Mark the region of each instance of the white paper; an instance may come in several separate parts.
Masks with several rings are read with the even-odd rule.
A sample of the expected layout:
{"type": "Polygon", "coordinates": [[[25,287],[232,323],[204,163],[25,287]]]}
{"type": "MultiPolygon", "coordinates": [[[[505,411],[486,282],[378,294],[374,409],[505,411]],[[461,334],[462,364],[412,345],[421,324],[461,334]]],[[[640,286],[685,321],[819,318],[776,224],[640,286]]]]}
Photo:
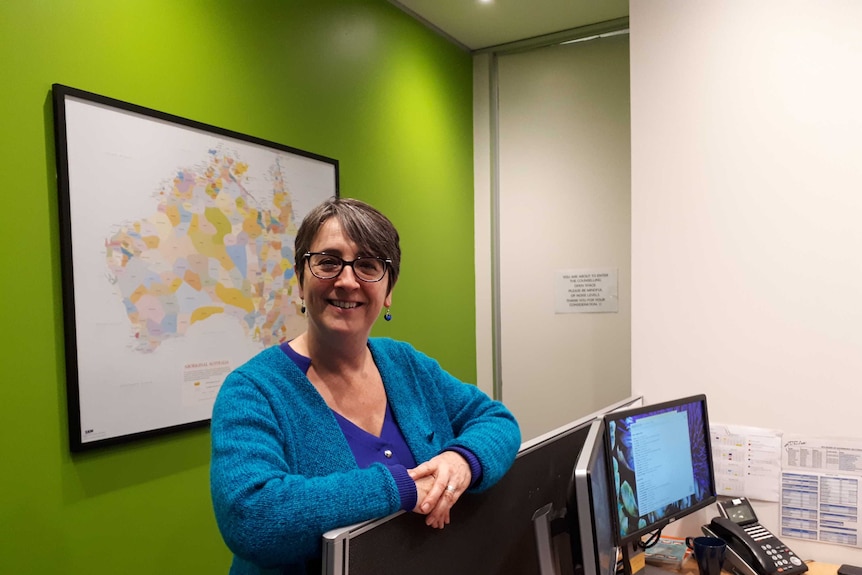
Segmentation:
{"type": "Polygon", "coordinates": [[[573,269],[556,271],[555,286],[555,313],[559,314],[568,313],[613,313],[618,312],[619,303],[618,298],[618,270],[614,268],[602,268],[600,269],[573,269]]]}
{"type": "Polygon", "coordinates": [[[710,428],[717,495],[743,497],[775,502],[779,502],[779,481],[781,473],[781,433],[767,429],[743,426],[711,424],[710,428]]]}
{"type": "Polygon", "coordinates": [[[781,521],[781,536],[862,548],[860,540],[859,510],[862,505],[859,489],[862,472],[862,440],[847,438],[814,438],[802,436],[789,436],[784,439],[782,454],[781,521]]]}

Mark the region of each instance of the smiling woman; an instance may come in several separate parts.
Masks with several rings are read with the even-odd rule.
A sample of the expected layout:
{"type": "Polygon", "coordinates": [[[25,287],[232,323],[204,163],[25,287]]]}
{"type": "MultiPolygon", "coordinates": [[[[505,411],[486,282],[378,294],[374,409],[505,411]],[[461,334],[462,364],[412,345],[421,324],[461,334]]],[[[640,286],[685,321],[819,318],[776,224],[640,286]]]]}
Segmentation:
{"type": "Polygon", "coordinates": [[[474,386],[457,380],[437,363],[408,344],[384,338],[370,338],[371,328],[385,306],[388,314],[401,265],[399,234],[387,217],[371,206],[357,200],[333,198],[311,210],[301,225],[295,241],[296,274],[308,328],[296,338],[265,350],[229,375],[218,394],[212,417],[211,491],[217,520],[225,541],[235,555],[231,573],[259,573],[275,567],[281,573],[320,573],[321,535],[328,530],[404,510],[424,514],[428,526],[441,529],[450,522],[450,510],[465,491],[483,491],[498,481],[510,467],[520,444],[520,429],[509,411],[474,386]]]}

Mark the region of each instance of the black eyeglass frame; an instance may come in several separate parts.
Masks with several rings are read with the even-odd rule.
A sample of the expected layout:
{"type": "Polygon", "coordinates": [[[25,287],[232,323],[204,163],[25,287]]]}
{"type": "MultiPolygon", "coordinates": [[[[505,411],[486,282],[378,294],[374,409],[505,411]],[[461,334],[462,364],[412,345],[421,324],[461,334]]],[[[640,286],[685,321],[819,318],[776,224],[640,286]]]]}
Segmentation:
{"type": "Polygon", "coordinates": [[[353,260],[347,260],[331,253],[323,252],[306,252],[303,256],[304,261],[308,262],[309,271],[317,278],[321,280],[333,280],[339,277],[346,267],[350,266],[353,270],[355,278],[366,283],[376,283],[381,281],[385,278],[392,263],[391,259],[372,256],[362,256],[358,257],[353,260]],[[310,256],[327,256],[341,262],[340,268],[336,274],[330,277],[322,277],[315,273],[314,269],[310,261],[310,256]],[[383,263],[383,268],[381,277],[375,280],[370,280],[362,278],[356,272],[355,263],[362,260],[376,260],[383,263]]]}

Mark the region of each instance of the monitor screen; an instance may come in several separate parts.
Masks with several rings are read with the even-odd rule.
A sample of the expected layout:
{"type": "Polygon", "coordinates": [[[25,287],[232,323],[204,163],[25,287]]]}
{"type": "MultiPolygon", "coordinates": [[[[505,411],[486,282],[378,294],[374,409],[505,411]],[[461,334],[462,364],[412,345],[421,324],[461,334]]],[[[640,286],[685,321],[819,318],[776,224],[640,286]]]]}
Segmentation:
{"type": "Polygon", "coordinates": [[[574,567],[576,575],[613,575],[616,570],[618,548],[615,541],[612,518],[612,510],[609,490],[608,467],[605,450],[604,435],[605,425],[603,419],[597,419],[591,426],[584,445],[574,467],[567,514],[574,567]]]}
{"type": "Polygon", "coordinates": [[[606,428],[606,449],[610,458],[611,492],[615,538],[618,544],[622,545],[639,540],[644,535],[662,528],[669,523],[716,501],[709,428],[705,395],[699,395],[608,414],[604,418],[606,428]]]}

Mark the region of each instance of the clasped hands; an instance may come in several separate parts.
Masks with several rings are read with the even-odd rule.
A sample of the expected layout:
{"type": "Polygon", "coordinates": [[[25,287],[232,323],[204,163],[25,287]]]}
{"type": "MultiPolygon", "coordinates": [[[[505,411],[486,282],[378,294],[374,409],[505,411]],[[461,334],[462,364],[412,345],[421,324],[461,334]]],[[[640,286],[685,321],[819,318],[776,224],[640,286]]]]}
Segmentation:
{"type": "Polygon", "coordinates": [[[451,451],[445,451],[407,472],[417,485],[417,504],[413,511],[426,515],[426,525],[436,528],[441,529],[450,522],[450,510],[461,495],[471,485],[472,475],[468,462],[458,453],[451,451]]]}

